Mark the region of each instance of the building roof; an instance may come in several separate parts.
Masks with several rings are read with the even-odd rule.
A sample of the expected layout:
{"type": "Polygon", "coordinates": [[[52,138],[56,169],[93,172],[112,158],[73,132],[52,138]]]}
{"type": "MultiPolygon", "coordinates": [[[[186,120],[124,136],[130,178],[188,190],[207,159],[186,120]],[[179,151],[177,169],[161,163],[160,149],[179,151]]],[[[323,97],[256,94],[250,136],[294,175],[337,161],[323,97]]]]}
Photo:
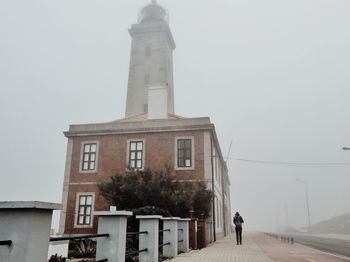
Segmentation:
{"type": "MultiPolygon", "coordinates": [[[[130,122],[147,121],[148,119],[148,114],[146,113],[142,113],[144,114],[135,115],[121,119],[116,120],[111,122],[111,123],[124,122],[130,122]]],[[[167,119],[168,120],[185,119],[187,118],[176,115],[172,114],[168,114],[167,119]]]]}
{"type": "Polygon", "coordinates": [[[190,118],[186,118],[174,115],[168,115],[167,119],[153,119],[151,120],[147,118],[147,114],[141,114],[109,122],[103,123],[80,124],[74,125],[70,125],[69,131],[64,132],[66,137],[97,135],[102,135],[126,133],[137,133],[174,131],[197,130],[211,130],[215,127],[210,121],[209,117],[190,118]]]}

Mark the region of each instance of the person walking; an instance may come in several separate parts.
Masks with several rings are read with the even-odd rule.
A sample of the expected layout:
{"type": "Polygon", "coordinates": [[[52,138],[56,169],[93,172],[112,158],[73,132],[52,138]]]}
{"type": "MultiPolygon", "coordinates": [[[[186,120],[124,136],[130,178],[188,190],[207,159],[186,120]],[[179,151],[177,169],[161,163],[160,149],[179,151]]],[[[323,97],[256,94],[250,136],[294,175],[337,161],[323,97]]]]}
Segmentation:
{"type": "Polygon", "coordinates": [[[236,212],[234,217],[233,222],[235,225],[236,237],[237,245],[242,245],[242,223],[244,223],[244,221],[242,217],[240,216],[239,212],[236,212]]]}

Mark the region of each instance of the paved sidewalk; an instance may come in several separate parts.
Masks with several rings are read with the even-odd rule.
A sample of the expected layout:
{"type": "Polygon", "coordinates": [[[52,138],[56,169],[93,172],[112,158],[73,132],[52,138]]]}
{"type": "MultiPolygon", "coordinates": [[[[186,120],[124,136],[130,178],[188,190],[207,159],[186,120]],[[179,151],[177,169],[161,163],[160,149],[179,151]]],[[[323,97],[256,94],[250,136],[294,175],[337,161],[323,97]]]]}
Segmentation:
{"type": "Polygon", "coordinates": [[[245,262],[272,262],[273,260],[268,257],[253,241],[249,236],[244,236],[243,241],[243,245],[237,245],[233,239],[233,235],[228,236],[228,237],[221,239],[210,245],[206,248],[199,250],[192,251],[188,253],[182,254],[175,258],[170,261],[175,262],[230,262],[234,261],[245,262]]]}
{"type": "Polygon", "coordinates": [[[273,262],[271,261],[281,262],[350,262],[349,258],[331,255],[315,249],[299,244],[288,244],[264,235],[256,233],[257,234],[245,234],[243,237],[243,245],[236,245],[232,235],[225,238],[221,239],[205,248],[200,250],[195,250],[188,253],[182,254],[173,259],[167,261],[176,262],[247,262],[273,262]]]}

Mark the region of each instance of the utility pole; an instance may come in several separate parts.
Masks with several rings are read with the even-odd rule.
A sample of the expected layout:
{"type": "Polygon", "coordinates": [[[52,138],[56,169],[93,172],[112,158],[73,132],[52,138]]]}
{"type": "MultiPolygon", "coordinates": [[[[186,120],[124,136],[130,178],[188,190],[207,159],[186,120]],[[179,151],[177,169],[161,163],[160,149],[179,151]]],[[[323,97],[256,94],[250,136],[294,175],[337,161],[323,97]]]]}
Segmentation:
{"type": "Polygon", "coordinates": [[[309,201],[308,188],[307,184],[304,180],[298,179],[296,180],[304,184],[305,188],[306,204],[307,208],[308,222],[308,232],[310,229],[311,224],[310,220],[310,216],[309,201]]]}

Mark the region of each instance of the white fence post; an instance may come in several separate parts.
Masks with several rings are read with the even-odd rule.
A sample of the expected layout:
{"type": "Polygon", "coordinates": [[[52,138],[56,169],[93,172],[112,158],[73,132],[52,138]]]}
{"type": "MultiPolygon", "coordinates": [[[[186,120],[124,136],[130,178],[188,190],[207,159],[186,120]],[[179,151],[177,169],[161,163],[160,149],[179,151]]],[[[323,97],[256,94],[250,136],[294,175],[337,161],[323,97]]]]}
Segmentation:
{"type": "Polygon", "coordinates": [[[136,216],[136,218],[140,220],[139,223],[139,231],[142,232],[147,231],[147,234],[139,234],[139,250],[147,249],[147,252],[143,252],[139,254],[139,262],[158,262],[159,248],[159,220],[162,216],[153,215],[145,216],[136,216]]]}
{"type": "Polygon", "coordinates": [[[125,261],[126,237],[127,221],[127,217],[132,215],[132,212],[124,211],[98,211],[93,213],[99,217],[98,222],[98,234],[109,234],[109,237],[98,238],[97,242],[96,255],[96,260],[108,259],[108,262],[120,262],[125,261]]]}
{"type": "Polygon", "coordinates": [[[178,219],[180,219],[181,218],[173,217],[166,217],[168,218],[163,218],[163,231],[164,229],[163,236],[163,244],[169,243],[171,244],[165,245],[163,247],[163,256],[169,257],[173,257],[177,256],[178,252],[178,219]]]}
{"type": "Polygon", "coordinates": [[[178,239],[182,242],[178,242],[178,251],[181,252],[189,252],[189,223],[190,219],[179,219],[178,222],[178,239]]]}
{"type": "Polygon", "coordinates": [[[7,240],[11,240],[12,244],[8,246],[0,246],[0,262],[10,262],[14,261],[19,262],[46,262],[47,260],[49,243],[49,235],[53,210],[60,210],[62,205],[53,203],[49,203],[34,201],[0,201],[0,241],[7,240]]]}

